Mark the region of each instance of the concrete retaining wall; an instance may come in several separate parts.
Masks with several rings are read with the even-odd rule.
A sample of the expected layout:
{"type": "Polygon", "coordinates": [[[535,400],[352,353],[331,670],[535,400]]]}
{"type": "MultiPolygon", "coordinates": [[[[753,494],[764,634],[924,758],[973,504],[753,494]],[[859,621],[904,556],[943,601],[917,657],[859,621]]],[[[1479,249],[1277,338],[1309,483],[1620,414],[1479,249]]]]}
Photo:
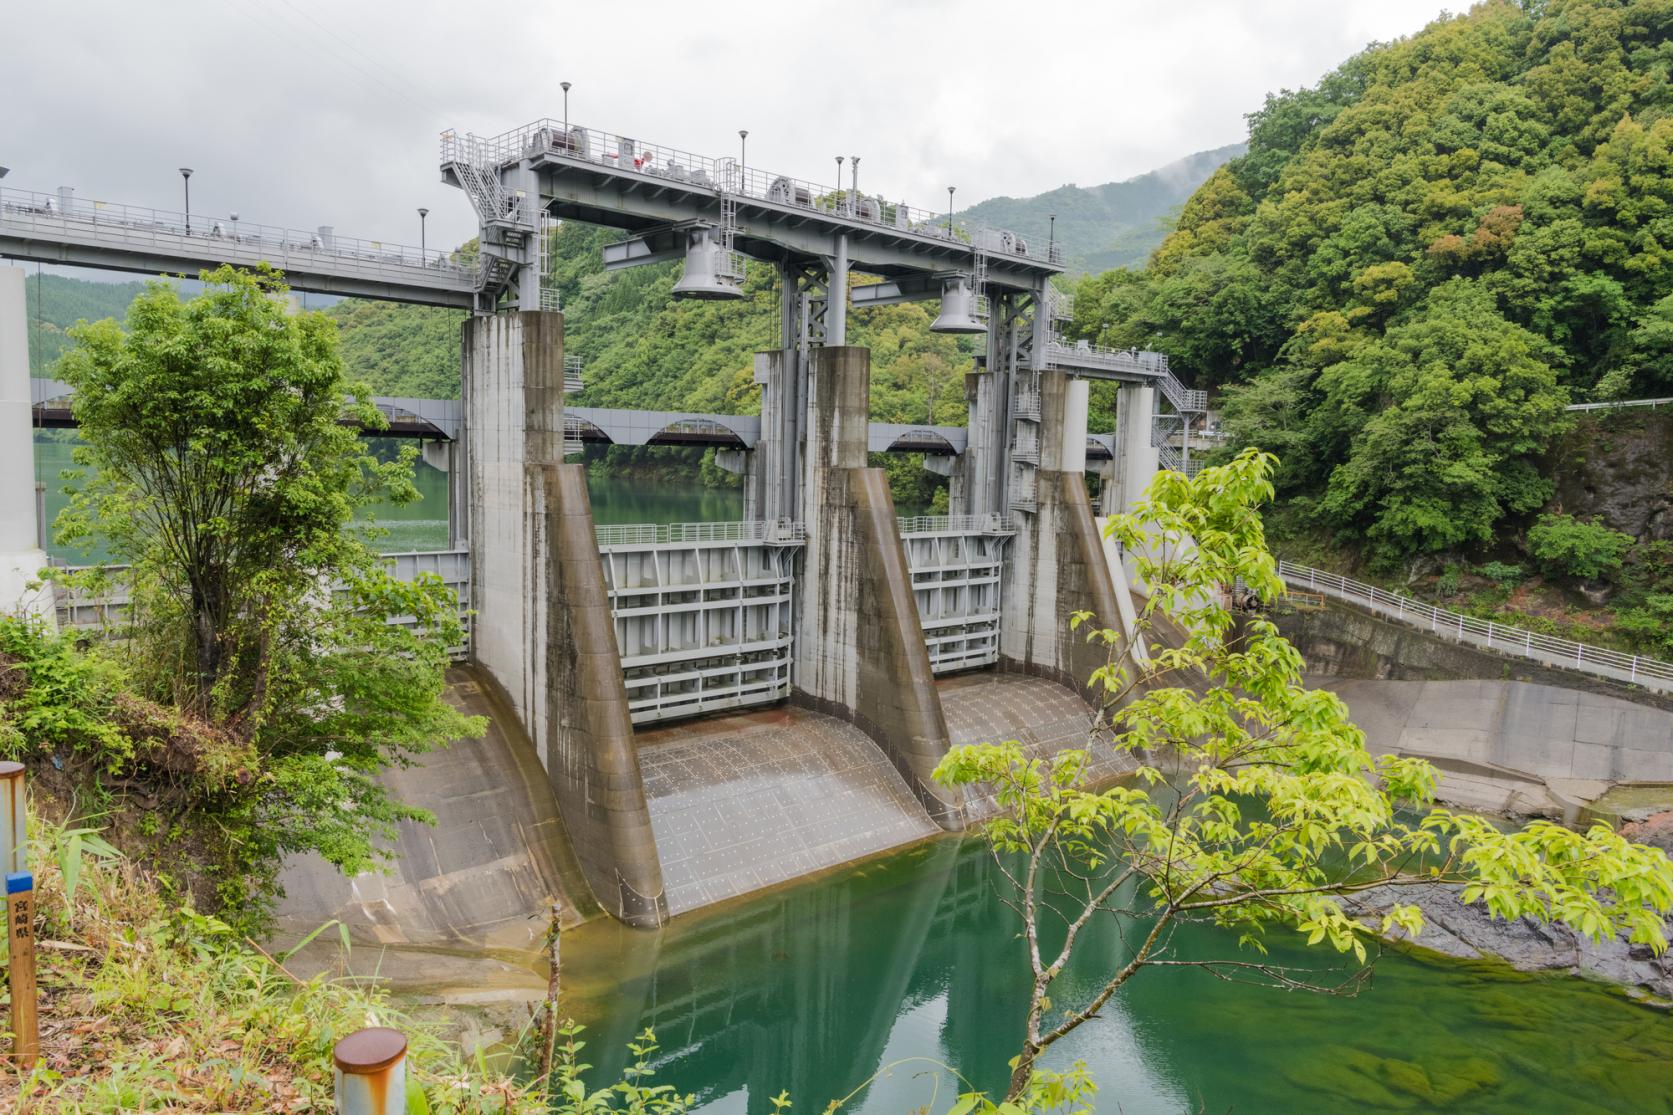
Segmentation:
{"type": "Polygon", "coordinates": [[[1335,680],[1326,684],[1344,699],[1374,751],[1412,754],[1526,772],[1546,780],[1673,781],[1673,713],[1608,696],[1537,683],[1478,679],[1443,681],[1335,680]]]}
{"type": "Polygon", "coordinates": [[[1311,676],[1326,678],[1426,679],[1445,680],[1472,678],[1534,682],[1611,696],[1673,712],[1673,696],[1618,683],[1587,673],[1545,666],[1520,656],[1499,655],[1485,649],[1451,641],[1408,625],[1386,620],[1346,604],[1330,600],[1323,609],[1273,617],[1283,635],[1302,653],[1311,676]]]}

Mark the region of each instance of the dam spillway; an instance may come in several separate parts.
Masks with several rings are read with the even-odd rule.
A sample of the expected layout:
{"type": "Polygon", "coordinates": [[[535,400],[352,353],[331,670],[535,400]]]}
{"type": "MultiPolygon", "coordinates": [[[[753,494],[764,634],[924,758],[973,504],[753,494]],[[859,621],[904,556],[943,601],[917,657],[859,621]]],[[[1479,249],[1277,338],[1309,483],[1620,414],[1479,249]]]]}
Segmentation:
{"type": "Polygon", "coordinates": [[[381,777],[396,798],[431,811],[437,823],[401,822],[388,874],[373,870],[348,878],[315,854],[290,859],[279,879],[285,893],[276,911],[281,930],[301,935],[337,918],[358,936],[384,944],[455,944],[525,948],[544,934],[543,911],[549,898],[563,902],[570,922],[596,913],[539,761],[515,716],[490,681],[471,667],[451,669],[446,698],[465,714],[486,716],[489,725],[482,739],[455,741],[425,755],[409,767],[390,769],[381,777]]]}
{"type": "Polygon", "coordinates": [[[635,736],[670,913],[678,914],[922,839],[940,831],[877,746],[854,726],[827,715],[793,707],[728,715],[642,731],[635,736]]]}

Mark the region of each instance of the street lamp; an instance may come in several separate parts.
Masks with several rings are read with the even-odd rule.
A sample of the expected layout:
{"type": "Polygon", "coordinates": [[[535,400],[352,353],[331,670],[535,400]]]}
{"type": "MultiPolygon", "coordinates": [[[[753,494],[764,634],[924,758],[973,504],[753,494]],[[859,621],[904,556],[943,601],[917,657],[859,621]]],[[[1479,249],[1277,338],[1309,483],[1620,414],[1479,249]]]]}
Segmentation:
{"type": "Polygon", "coordinates": [[[569,133],[568,110],[568,94],[573,84],[567,80],[560,83],[563,94],[563,119],[566,145],[567,145],[569,133]]]}
{"type": "Polygon", "coordinates": [[[747,137],[749,133],[747,129],[740,129],[738,133],[740,138],[740,156],[739,165],[741,170],[746,164],[747,137]]]}
{"type": "Polygon", "coordinates": [[[1052,261],[1055,241],[1055,226],[1056,214],[1049,214],[1049,223],[1048,256],[1047,258],[1048,262],[1052,261]]]}
{"type": "Polygon", "coordinates": [[[417,211],[421,221],[421,264],[427,254],[426,247],[426,220],[429,209],[420,206],[417,211]]]}
{"type": "Polygon", "coordinates": [[[236,245],[239,241],[237,227],[239,219],[239,214],[235,211],[230,214],[230,219],[232,226],[232,239],[236,245]]]}
{"type": "Polygon", "coordinates": [[[858,216],[859,197],[858,193],[857,174],[860,156],[856,155],[850,157],[852,182],[852,198],[851,207],[855,215],[858,216]]]}
{"type": "Polygon", "coordinates": [[[950,239],[952,235],[953,199],[956,187],[950,185],[947,189],[949,199],[949,203],[947,225],[947,234],[950,239]]]}
{"type": "Polygon", "coordinates": [[[838,154],[835,158],[836,168],[836,186],[832,202],[834,209],[840,213],[843,208],[843,192],[841,184],[841,174],[842,166],[846,158],[838,154]]]}
{"type": "Polygon", "coordinates": [[[192,168],[182,166],[179,171],[183,178],[185,209],[185,230],[187,235],[191,235],[189,189],[189,179],[193,172],[192,168]]]}

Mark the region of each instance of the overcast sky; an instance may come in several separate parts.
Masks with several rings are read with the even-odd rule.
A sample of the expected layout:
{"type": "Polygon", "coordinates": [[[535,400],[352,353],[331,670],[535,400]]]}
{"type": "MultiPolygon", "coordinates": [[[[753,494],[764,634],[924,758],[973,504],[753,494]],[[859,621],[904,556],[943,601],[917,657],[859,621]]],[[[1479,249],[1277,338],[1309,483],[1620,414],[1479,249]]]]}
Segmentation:
{"type": "Polygon", "coordinates": [[[452,245],[475,233],[465,196],[438,182],[438,132],[449,127],[491,135],[543,116],[562,116],[561,80],[571,80],[570,121],[708,155],[736,152],[738,128],[749,128],[749,165],[823,182],[833,178],[833,155],[862,155],[861,188],[937,210],[954,184],[960,208],[996,194],[1031,195],[1070,181],[1085,186],[1132,177],[1192,152],[1244,139],[1244,118],[1270,90],[1307,85],[1368,42],[1414,33],[1440,12],[1438,0],[980,0],[779,0],[763,3],[604,0],[494,4],[452,0],[10,0],[0,15],[0,164],[12,168],[5,186],[44,190],[72,184],[80,197],[180,209],[180,166],[192,166],[192,211],[300,228],[333,223],[342,234],[416,244],[418,206],[430,208],[429,244],[452,245]]]}

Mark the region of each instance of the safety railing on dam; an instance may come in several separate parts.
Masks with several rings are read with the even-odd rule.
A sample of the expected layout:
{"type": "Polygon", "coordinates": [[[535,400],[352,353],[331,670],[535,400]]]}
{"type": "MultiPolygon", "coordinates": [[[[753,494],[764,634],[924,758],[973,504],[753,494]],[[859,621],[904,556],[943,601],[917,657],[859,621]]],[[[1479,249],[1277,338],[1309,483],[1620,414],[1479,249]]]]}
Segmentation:
{"type": "MultiPolygon", "coordinates": [[[[125,619],[131,599],[125,576],[129,567],[125,565],[61,566],[55,568],[70,573],[84,573],[95,568],[103,573],[95,588],[56,584],[54,589],[58,622],[61,628],[118,628],[125,619]]],[[[455,658],[467,653],[471,620],[471,566],[468,549],[442,551],[414,551],[383,554],[382,558],[393,577],[400,581],[411,581],[423,574],[435,575],[456,594],[465,642],[448,649],[455,658]]],[[[392,625],[411,626],[416,622],[416,616],[402,615],[389,618],[392,625]]]]}
{"type": "Polygon", "coordinates": [[[1455,641],[1537,661],[1544,665],[1570,669],[1673,693],[1673,663],[1625,653],[1471,617],[1328,572],[1280,560],[1279,573],[1290,587],[1302,587],[1363,608],[1385,617],[1455,641]]]}
{"type": "Polygon", "coordinates": [[[1002,579],[1005,547],[1011,531],[998,515],[900,517],[899,527],[932,670],[939,674],[991,665],[998,661],[1002,579]]]}
{"type": "Polygon", "coordinates": [[[599,525],[597,534],[632,720],[637,724],[780,701],[789,695],[794,626],[794,551],[806,537],[801,524],[786,522],[599,525]]]}

